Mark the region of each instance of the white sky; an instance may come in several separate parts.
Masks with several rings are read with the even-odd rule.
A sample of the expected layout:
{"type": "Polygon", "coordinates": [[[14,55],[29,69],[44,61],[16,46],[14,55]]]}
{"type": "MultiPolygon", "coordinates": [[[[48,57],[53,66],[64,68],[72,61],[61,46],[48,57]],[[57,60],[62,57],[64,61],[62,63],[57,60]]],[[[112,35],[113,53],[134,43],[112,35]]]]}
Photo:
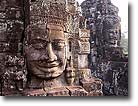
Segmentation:
{"type": "MultiPolygon", "coordinates": [[[[127,32],[128,30],[128,0],[111,0],[113,4],[119,8],[119,15],[121,18],[121,26],[122,32],[127,32]]],[[[76,0],[80,3],[79,4],[83,2],[85,0],[76,0]]],[[[128,36],[127,34],[126,36],[128,36]]]]}

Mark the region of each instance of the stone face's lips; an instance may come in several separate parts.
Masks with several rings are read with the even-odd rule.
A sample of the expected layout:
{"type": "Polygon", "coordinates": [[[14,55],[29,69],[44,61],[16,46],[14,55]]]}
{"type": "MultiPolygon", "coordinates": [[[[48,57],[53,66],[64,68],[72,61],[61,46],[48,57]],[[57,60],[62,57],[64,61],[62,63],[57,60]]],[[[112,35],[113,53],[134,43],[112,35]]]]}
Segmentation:
{"type": "Polygon", "coordinates": [[[63,65],[63,64],[60,60],[56,61],[53,61],[49,62],[46,60],[34,60],[29,62],[29,66],[28,67],[30,68],[30,72],[38,77],[45,78],[53,78],[57,77],[62,74],[65,69],[65,65],[63,65]]]}
{"type": "Polygon", "coordinates": [[[37,61],[33,62],[33,65],[36,69],[46,73],[50,73],[48,72],[52,73],[56,72],[60,66],[59,62],[55,61],[51,62],[43,61],[37,61]]]}
{"type": "Polygon", "coordinates": [[[53,73],[57,71],[58,69],[58,67],[56,67],[46,68],[37,66],[36,68],[41,71],[47,73],[53,73]]]}
{"type": "Polygon", "coordinates": [[[58,67],[59,65],[59,63],[55,61],[53,62],[40,61],[35,64],[39,67],[48,68],[58,67]]]}

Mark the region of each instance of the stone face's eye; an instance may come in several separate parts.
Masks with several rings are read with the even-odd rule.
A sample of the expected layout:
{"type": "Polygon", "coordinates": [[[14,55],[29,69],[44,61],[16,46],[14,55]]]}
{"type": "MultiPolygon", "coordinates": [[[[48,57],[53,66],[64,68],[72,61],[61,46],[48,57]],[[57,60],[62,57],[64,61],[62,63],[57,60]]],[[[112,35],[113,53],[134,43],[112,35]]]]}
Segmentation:
{"type": "Polygon", "coordinates": [[[43,49],[44,49],[45,45],[44,47],[44,44],[40,43],[39,43],[32,44],[33,47],[38,50],[43,49]]]}
{"type": "Polygon", "coordinates": [[[63,40],[59,41],[61,40],[52,42],[53,47],[55,50],[59,50],[63,49],[65,45],[65,41],[61,41],[63,40]]]}
{"type": "Polygon", "coordinates": [[[58,43],[57,41],[57,46],[61,48],[63,48],[65,46],[65,42],[63,41],[59,41],[58,43]]]}

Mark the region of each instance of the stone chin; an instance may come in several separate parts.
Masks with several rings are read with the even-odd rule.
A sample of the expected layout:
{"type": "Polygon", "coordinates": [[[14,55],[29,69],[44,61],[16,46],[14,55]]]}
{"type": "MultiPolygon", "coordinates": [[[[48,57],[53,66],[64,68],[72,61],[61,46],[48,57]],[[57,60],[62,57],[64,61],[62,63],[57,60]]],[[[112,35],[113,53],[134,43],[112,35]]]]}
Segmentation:
{"type": "Polygon", "coordinates": [[[52,68],[41,67],[33,63],[30,63],[29,67],[29,71],[35,76],[40,78],[47,79],[55,78],[61,75],[65,69],[65,66],[62,66],[58,65],[60,66],[50,67],[52,68]]]}

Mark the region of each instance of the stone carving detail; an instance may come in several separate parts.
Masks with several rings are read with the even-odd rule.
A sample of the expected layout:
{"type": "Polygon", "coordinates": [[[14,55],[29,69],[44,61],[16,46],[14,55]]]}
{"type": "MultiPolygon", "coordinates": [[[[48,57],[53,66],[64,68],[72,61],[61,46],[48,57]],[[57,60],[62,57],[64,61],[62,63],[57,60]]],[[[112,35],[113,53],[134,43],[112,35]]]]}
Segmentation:
{"type": "Polygon", "coordinates": [[[127,57],[123,54],[122,49],[120,46],[121,32],[120,18],[118,16],[118,8],[113,5],[109,0],[86,0],[82,3],[81,8],[76,0],[0,0],[0,95],[5,96],[91,96],[114,95],[127,95],[127,83],[123,83],[125,81],[127,82],[127,66],[128,64],[127,57]],[[109,78],[110,75],[113,78],[109,78]]]}
{"type": "Polygon", "coordinates": [[[22,39],[24,27],[24,23],[23,4],[23,0],[17,1],[19,0],[0,0],[0,62],[1,60],[0,65],[1,66],[0,71],[1,71],[0,78],[1,85],[0,86],[1,95],[16,95],[20,94],[15,92],[19,91],[18,92],[22,91],[25,86],[26,80],[26,67],[24,63],[24,58],[22,55],[22,39]]]}

